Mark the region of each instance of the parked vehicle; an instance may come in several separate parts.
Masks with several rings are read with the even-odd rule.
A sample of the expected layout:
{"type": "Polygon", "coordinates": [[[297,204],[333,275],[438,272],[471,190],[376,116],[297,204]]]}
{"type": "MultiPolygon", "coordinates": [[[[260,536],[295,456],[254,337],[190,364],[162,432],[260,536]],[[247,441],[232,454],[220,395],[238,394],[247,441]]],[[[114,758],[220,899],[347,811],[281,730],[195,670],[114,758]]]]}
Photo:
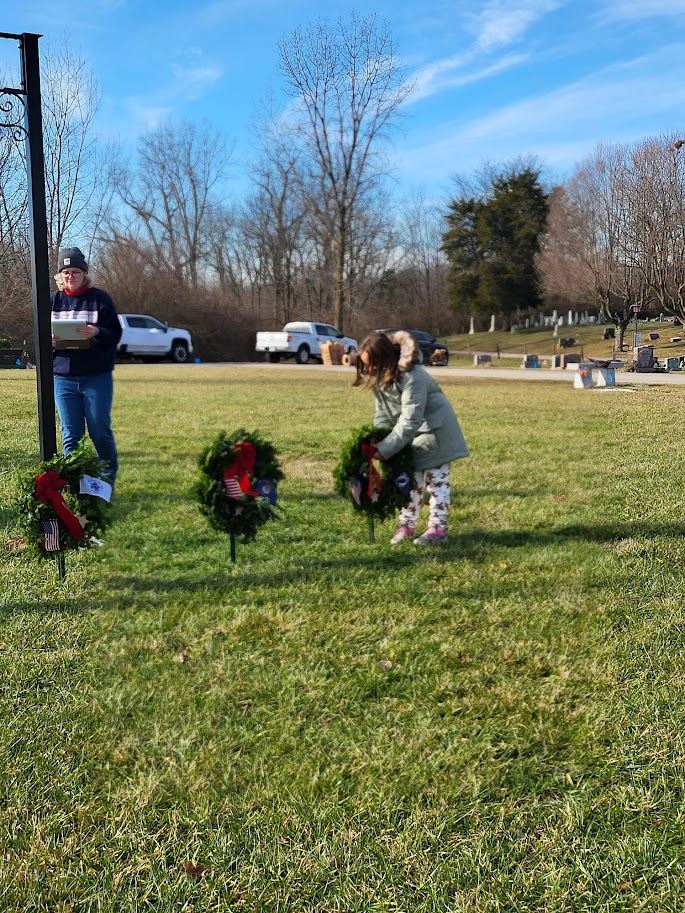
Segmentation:
{"type": "Polygon", "coordinates": [[[296,321],[287,323],[280,332],[263,331],[258,332],[256,338],[256,351],[265,353],[266,359],[270,362],[277,362],[286,357],[293,357],[298,364],[305,364],[312,358],[321,359],[321,343],[326,342],[343,343],[345,354],[357,353],[358,344],[356,340],[345,336],[333,326],[321,323],[296,321]]]}
{"type": "MultiPolygon", "coordinates": [[[[415,329],[404,330],[410,333],[415,339],[422,353],[424,364],[436,366],[446,366],[449,361],[449,353],[446,345],[440,342],[431,334],[426,331],[415,329]]],[[[378,331],[388,334],[396,332],[404,328],[389,328],[378,331]]]]}
{"type": "Polygon", "coordinates": [[[122,329],[122,335],[117,351],[118,357],[141,357],[146,360],[160,360],[167,359],[180,364],[188,362],[193,350],[191,334],[187,330],[170,326],[148,315],[130,314],[120,314],[119,319],[122,329]]]}

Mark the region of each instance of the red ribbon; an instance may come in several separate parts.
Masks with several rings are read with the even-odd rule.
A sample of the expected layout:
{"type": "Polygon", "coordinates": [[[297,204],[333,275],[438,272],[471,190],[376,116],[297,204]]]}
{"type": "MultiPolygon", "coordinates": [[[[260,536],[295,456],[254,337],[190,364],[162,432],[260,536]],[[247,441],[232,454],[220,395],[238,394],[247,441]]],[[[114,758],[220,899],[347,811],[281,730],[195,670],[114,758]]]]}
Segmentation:
{"type": "Polygon", "coordinates": [[[367,495],[372,502],[376,501],[383,488],[381,475],[373,464],[374,457],[378,452],[377,444],[370,442],[361,444],[361,453],[368,456],[368,467],[369,473],[367,487],[367,495]]]}
{"type": "Polygon", "coordinates": [[[63,498],[61,491],[67,486],[67,482],[54,470],[49,470],[35,477],[35,496],[37,500],[52,507],[60,520],[62,521],[71,537],[78,541],[84,537],[84,530],[77,516],[70,511],[63,498]]]}
{"type": "Polygon", "coordinates": [[[256,459],[256,450],[254,446],[251,442],[243,442],[236,445],[237,459],[231,466],[227,468],[224,474],[224,481],[233,478],[237,478],[240,488],[243,493],[252,497],[256,497],[260,494],[251,486],[250,477],[253,473],[256,459]]]}

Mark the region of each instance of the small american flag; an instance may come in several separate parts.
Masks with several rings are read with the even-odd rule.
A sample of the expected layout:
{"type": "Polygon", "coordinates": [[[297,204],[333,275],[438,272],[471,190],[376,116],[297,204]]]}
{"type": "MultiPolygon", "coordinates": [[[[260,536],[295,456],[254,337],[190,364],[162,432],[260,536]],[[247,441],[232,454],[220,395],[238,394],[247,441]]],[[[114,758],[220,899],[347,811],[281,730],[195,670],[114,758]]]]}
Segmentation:
{"type": "Polygon", "coordinates": [[[361,505],[361,498],[362,486],[360,480],[355,478],[350,483],[350,489],[352,496],[354,500],[357,505],[361,505]]]}
{"type": "Polygon", "coordinates": [[[224,475],[224,484],[228,498],[237,500],[243,497],[243,493],[237,479],[235,476],[229,478],[224,475]]]}
{"type": "Polygon", "coordinates": [[[50,552],[59,551],[60,547],[59,536],[59,528],[58,521],[54,519],[50,519],[41,521],[41,525],[44,535],[44,546],[46,551],[50,552]]]}

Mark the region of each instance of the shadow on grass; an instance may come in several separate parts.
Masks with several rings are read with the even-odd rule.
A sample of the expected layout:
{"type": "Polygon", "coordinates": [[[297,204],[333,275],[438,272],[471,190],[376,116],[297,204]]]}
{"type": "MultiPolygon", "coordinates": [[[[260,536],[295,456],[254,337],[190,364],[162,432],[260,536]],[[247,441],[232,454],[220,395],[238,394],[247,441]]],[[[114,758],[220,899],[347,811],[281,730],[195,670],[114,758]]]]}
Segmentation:
{"type": "Polygon", "coordinates": [[[629,538],[650,540],[660,538],[679,539],[685,535],[685,523],[653,523],[645,522],[619,523],[575,524],[559,527],[533,529],[465,529],[450,537],[449,548],[453,557],[467,558],[478,557],[491,550],[506,548],[514,548],[556,545],[583,542],[607,544],[629,538]]]}
{"type": "Polygon", "coordinates": [[[40,456],[37,449],[33,452],[26,448],[2,448],[0,451],[0,462],[5,466],[9,467],[11,472],[19,471],[32,468],[40,462],[40,456]]]}
{"type": "Polygon", "coordinates": [[[664,524],[634,523],[588,525],[576,524],[556,528],[532,530],[502,530],[466,529],[451,535],[449,543],[443,546],[425,549],[408,546],[374,556],[348,555],[344,557],[318,560],[304,560],[298,565],[296,553],[290,552],[283,558],[288,567],[275,572],[257,573],[241,569],[240,552],[237,564],[233,566],[227,561],[224,570],[216,570],[199,579],[196,569],[167,579],[112,574],[108,579],[111,604],[121,607],[133,600],[126,599],[125,590],[133,594],[178,591],[195,592],[200,582],[204,588],[235,591],[259,587],[280,587],[317,581],[329,576],[337,581],[341,573],[362,570],[371,575],[425,565],[428,561],[445,566],[459,560],[481,560],[491,552],[507,549],[567,544],[572,542],[611,543],[626,539],[682,538],[685,534],[685,523],[664,524]]]}
{"type": "MultiPolygon", "coordinates": [[[[202,578],[202,587],[223,590],[248,590],[253,587],[282,587],[289,584],[303,584],[342,569],[363,569],[370,573],[385,572],[391,569],[399,570],[421,563],[421,555],[416,553],[396,554],[373,557],[355,557],[304,562],[299,566],[294,564],[290,552],[290,564],[284,570],[271,573],[244,572],[241,564],[239,547],[237,564],[233,565],[227,560],[223,570],[216,569],[202,578]]],[[[112,574],[108,581],[113,604],[122,605],[115,591],[119,588],[137,593],[186,590],[194,593],[199,583],[196,570],[189,574],[162,580],[112,574]]]]}
{"type": "Polygon", "coordinates": [[[16,524],[18,515],[16,509],[10,506],[11,507],[0,507],[0,535],[5,534],[16,524]]]}
{"type": "Polygon", "coordinates": [[[132,513],[142,511],[149,513],[159,512],[171,503],[186,502],[193,501],[193,497],[186,492],[176,493],[171,493],[155,491],[136,491],[138,492],[125,494],[121,496],[117,493],[112,506],[113,522],[117,522],[125,518],[132,513]]]}
{"type": "MultiPolygon", "coordinates": [[[[9,598],[0,604],[0,618],[5,618],[12,615],[23,614],[29,615],[38,613],[45,615],[56,613],[66,616],[73,616],[78,615],[88,610],[88,606],[84,606],[83,597],[71,596],[68,592],[69,580],[67,571],[67,577],[63,584],[64,594],[45,597],[18,596],[9,598]]],[[[46,566],[42,572],[46,575],[46,579],[51,575],[56,576],[56,571],[54,567],[46,566]]]]}

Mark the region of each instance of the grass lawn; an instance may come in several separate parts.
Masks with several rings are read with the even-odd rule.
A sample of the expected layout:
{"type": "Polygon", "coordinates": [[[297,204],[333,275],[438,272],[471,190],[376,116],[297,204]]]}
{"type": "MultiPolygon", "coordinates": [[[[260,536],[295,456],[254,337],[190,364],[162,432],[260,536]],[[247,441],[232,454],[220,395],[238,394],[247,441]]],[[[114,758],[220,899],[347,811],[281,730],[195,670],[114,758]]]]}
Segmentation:
{"type": "Polygon", "coordinates": [[[69,558],[67,585],[58,584],[51,563],[32,564],[12,545],[12,472],[35,465],[34,374],[7,371],[0,374],[0,547],[2,558],[0,657],[0,911],[148,911],[445,913],[511,911],[681,911],[685,884],[684,465],[683,393],[672,388],[580,392],[559,384],[441,379],[462,420],[473,457],[455,465],[450,543],[435,551],[387,545],[393,524],[379,525],[376,545],[369,544],[364,521],[333,496],[330,472],[349,429],[369,419],[372,399],[344,374],[267,368],[125,366],[116,371],[115,425],[122,454],[116,520],[102,551],[69,558]],[[189,494],[198,451],[218,429],[259,428],[282,450],[287,477],[281,491],[284,520],[267,526],[230,567],[226,540],[210,529],[189,494]],[[183,871],[188,859],[207,869],[199,879],[183,871]]]}

